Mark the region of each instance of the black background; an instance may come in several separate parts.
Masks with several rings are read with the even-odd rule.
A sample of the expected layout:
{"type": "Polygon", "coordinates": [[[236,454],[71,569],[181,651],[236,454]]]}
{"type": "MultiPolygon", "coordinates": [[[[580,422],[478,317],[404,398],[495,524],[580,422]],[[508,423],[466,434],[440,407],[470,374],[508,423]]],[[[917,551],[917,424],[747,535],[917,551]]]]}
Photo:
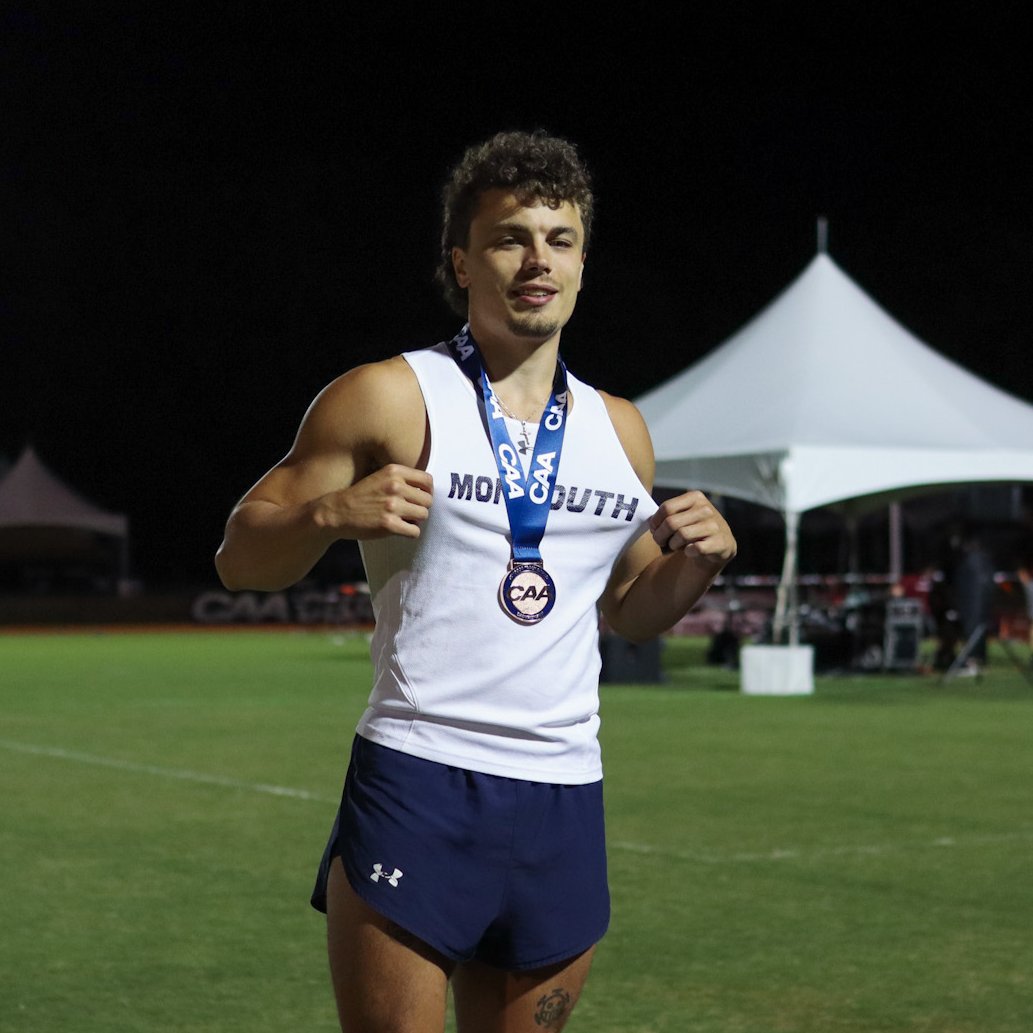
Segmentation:
{"type": "Polygon", "coordinates": [[[419,10],[272,4],[4,6],[0,19],[0,222],[0,453],[13,460],[30,440],[46,464],[96,503],[131,517],[135,572],[149,585],[213,581],[211,559],[231,504],[287,449],[310,398],[345,368],[451,335],[456,324],[433,284],[441,182],[466,145],[504,128],[545,128],[575,140],[595,173],[598,225],[578,311],[564,335],[564,355],[579,377],[633,398],[715,348],[797,276],[814,254],[816,216],[828,216],[830,254],[846,273],[915,335],[996,385],[1032,401],[1033,225],[1028,39],[1020,7],[829,2],[818,6],[785,3],[615,7],[454,5],[419,10]]]}

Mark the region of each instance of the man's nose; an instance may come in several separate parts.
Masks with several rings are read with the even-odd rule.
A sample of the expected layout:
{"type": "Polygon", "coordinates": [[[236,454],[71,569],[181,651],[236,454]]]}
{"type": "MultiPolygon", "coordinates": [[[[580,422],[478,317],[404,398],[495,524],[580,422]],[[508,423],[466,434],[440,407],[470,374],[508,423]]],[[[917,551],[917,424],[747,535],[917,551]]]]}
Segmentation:
{"type": "Polygon", "coordinates": [[[547,272],[551,270],[551,258],[547,242],[543,240],[532,240],[529,245],[525,254],[524,269],[547,272]]]}

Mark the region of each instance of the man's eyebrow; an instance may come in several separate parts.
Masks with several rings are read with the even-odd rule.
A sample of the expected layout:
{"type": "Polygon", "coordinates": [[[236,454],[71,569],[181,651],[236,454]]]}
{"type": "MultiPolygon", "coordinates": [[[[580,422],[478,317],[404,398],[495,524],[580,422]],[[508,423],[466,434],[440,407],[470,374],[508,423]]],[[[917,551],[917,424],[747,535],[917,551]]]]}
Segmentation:
{"type": "MultiPolygon", "coordinates": [[[[529,227],[521,223],[515,222],[503,222],[495,225],[494,232],[498,234],[526,234],[530,232],[529,227]]],[[[548,236],[552,237],[556,236],[567,235],[577,239],[579,236],[577,229],[572,226],[554,226],[548,232],[548,236]]]]}

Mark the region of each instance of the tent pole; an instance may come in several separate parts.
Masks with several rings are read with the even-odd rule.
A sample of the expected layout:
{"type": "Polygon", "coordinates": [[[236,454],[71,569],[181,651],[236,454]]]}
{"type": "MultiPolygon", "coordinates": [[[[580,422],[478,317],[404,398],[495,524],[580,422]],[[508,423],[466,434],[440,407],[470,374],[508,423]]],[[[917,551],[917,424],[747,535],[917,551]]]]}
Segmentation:
{"type": "Polygon", "coordinates": [[[789,646],[799,646],[799,605],[798,562],[798,544],[799,514],[794,512],[792,516],[792,548],[791,552],[792,564],[789,581],[789,597],[790,601],[788,617],[789,637],[789,646]]]}
{"type": "Polygon", "coordinates": [[[858,517],[852,513],[846,517],[847,547],[847,575],[855,575],[859,573],[859,524],[858,517]]]}
{"type": "Polygon", "coordinates": [[[116,592],[119,597],[124,597],[128,594],[129,586],[129,574],[130,566],[128,524],[127,525],[126,534],[120,539],[119,548],[119,575],[116,587],[116,592]]]}
{"type": "Polygon", "coordinates": [[[903,574],[902,510],[900,502],[894,502],[889,505],[889,572],[891,585],[899,583],[903,574]]]}
{"type": "Polygon", "coordinates": [[[776,644],[781,642],[783,631],[788,624],[790,645],[797,645],[799,637],[798,601],[796,580],[799,513],[787,510],[783,513],[786,529],[786,541],[783,568],[776,596],[776,605],[772,631],[772,642],[776,644]]]}

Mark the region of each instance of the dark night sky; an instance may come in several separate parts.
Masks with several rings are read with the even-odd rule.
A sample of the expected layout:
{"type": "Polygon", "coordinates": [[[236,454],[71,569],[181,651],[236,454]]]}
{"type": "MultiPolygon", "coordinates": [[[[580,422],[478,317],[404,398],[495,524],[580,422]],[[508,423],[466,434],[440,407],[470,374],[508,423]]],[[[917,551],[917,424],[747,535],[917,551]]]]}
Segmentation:
{"type": "Polygon", "coordinates": [[[142,5],[5,5],[0,19],[0,454],[13,460],[30,439],[46,463],[95,502],[131,516],[135,570],[148,584],[206,582],[225,517],[236,498],[286,450],[311,396],[345,368],[450,335],[456,324],[432,285],[440,184],[463,148],[501,128],[546,128],[574,139],[594,170],[598,199],[597,232],[579,308],[564,337],[564,355],[578,376],[631,398],[692,363],[737,329],[802,270],[814,253],[816,215],[829,217],[831,257],[919,338],[1002,388],[1033,401],[1033,221],[1028,40],[1019,7],[825,2],[821,5],[728,3],[704,18],[692,3],[665,15],[647,8],[574,16],[574,7],[508,9],[459,5],[419,16],[278,4],[142,5]]]}

